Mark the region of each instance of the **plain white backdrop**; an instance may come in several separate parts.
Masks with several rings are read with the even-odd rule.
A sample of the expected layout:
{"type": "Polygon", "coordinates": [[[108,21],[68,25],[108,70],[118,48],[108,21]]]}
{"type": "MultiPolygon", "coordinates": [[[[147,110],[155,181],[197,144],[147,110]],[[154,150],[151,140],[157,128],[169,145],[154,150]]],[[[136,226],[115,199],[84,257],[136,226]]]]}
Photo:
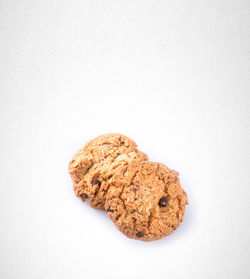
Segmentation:
{"type": "Polygon", "coordinates": [[[7,279],[126,278],[221,278],[225,279],[250,278],[250,147],[250,2],[246,0],[162,1],[125,1],[9,0],[0,0],[0,229],[0,279],[7,279]],[[188,195],[189,200],[184,221],[176,232],[163,240],[147,243],[128,239],[115,228],[104,212],[97,211],[75,198],[67,171],[67,166],[71,156],[91,138],[107,132],[123,133],[136,141],[140,149],[148,154],[152,161],[160,161],[179,172],[182,184],[188,195]]]}

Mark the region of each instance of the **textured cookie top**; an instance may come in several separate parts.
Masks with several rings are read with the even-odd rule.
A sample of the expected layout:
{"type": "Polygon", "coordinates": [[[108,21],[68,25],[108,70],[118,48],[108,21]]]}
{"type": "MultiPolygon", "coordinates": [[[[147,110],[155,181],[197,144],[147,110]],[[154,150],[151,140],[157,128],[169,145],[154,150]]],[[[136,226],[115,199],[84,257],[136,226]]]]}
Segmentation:
{"type": "Polygon", "coordinates": [[[117,228],[127,236],[131,238],[147,241],[157,240],[169,234],[178,227],[184,216],[185,208],[185,204],[187,204],[187,195],[181,187],[178,177],[178,173],[170,169],[163,164],[145,161],[146,162],[133,162],[132,164],[122,168],[119,171],[114,177],[106,195],[105,209],[108,211],[108,215],[115,224],[117,228]]]}
{"type": "Polygon", "coordinates": [[[125,166],[136,160],[148,160],[147,156],[142,152],[139,151],[135,142],[124,135],[111,133],[99,136],[89,142],[75,154],[69,164],[69,172],[73,183],[73,187],[76,194],[79,197],[84,201],[89,196],[89,203],[93,208],[104,209],[105,195],[113,176],[121,166],[125,166]]]}

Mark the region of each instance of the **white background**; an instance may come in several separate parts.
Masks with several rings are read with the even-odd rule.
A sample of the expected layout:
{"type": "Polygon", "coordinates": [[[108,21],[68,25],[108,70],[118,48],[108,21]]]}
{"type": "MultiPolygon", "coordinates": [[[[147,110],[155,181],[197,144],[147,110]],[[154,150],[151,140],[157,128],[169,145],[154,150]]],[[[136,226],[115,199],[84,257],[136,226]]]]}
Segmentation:
{"type": "Polygon", "coordinates": [[[0,0],[0,232],[0,278],[5,279],[124,278],[227,278],[250,278],[250,131],[250,4],[249,0],[163,1],[109,1],[48,1],[0,0]],[[93,137],[108,132],[123,133],[136,141],[142,151],[146,152],[152,161],[161,161],[180,172],[180,180],[190,199],[184,222],[174,234],[162,240],[149,243],[128,239],[115,228],[104,212],[95,211],[75,197],[67,171],[68,162],[76,150],[93,137]]]}

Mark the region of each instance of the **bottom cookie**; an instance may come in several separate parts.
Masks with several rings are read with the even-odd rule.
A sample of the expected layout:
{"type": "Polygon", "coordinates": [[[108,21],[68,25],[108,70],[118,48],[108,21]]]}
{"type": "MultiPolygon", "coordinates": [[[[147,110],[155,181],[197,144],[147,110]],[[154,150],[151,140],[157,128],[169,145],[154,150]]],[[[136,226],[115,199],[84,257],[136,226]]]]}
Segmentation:
{"type": "Polygon", "coordinates": [[[151,241],[160,239],[172,233],[177,228],[184,218],[185,206],[188,202],[187,196],[185,192],[181,187],[177,172],[171,170],[163,164],[145,161],[146,162],[135,162],[130,165],[123,168],[116,174],[108,190],[106,198],[105,207],[109,216],[119,230],[127,236],[127,237],[145,241],[151,241]]]}

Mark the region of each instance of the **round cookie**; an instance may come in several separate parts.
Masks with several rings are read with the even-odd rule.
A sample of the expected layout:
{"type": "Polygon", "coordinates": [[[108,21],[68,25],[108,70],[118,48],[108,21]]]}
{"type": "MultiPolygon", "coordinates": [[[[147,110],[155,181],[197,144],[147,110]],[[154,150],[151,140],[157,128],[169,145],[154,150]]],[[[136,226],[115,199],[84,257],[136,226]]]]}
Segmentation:
{"type": "Polygon", "coordinates": [[[185,206],[188,202],[186,193],[181,187],[177,172],[168,168],[164,164],[146,161],[144,162],[135,162],[121,169],[114,177],[106,195],[105,209],[107,210],[108,215],[120,231],[130,238],[146,241],[151,241],[160,239],[170,234],[177,228],[184,218],[185,206]]]}
{"type": "Polygon", "coordinates": [[[69,164],[69,171],[73,184],[73,188],[76,195],[83,201],[89,197],[88,203],[95,208],[104,210],[105,198],[106,194],[113,176],[120,168],[129,164],[134,161],[148,160],[148,157],[142,152],[137,149],[136,143],[124,135],[118,134],[105,134],[95,138],[89,142],[75,154],[69,164]]]}

